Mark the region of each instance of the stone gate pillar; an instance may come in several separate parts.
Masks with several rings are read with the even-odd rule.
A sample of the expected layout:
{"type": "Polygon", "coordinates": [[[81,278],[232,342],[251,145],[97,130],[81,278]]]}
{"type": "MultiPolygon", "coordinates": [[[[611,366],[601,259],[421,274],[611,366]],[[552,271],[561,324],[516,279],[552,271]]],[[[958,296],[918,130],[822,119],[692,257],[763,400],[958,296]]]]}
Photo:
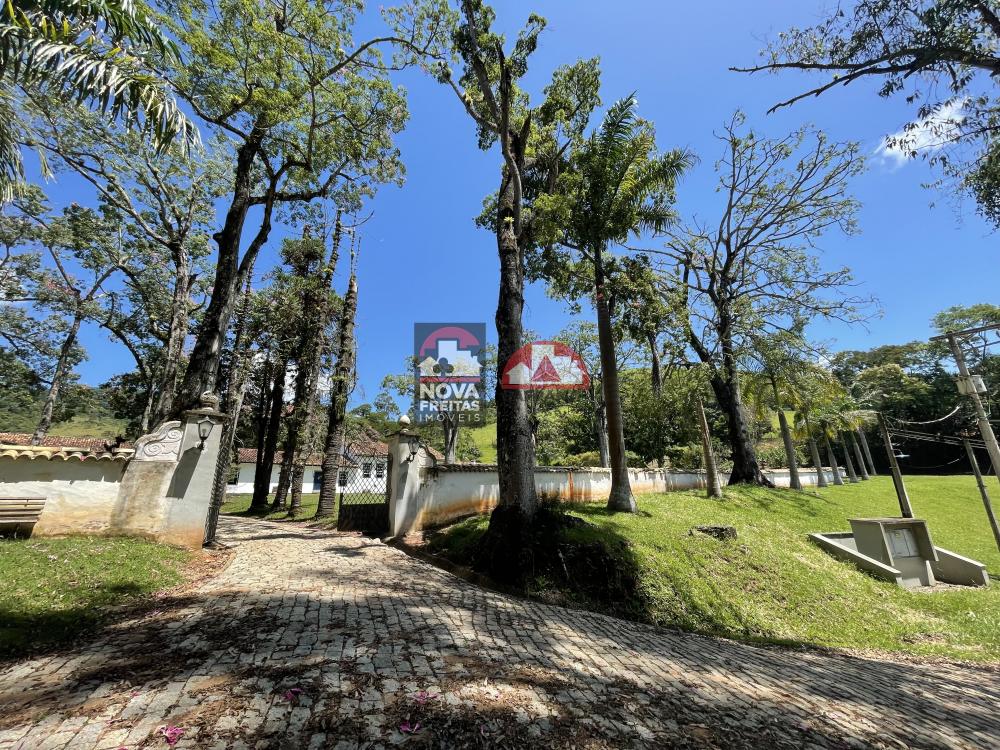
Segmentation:
{"type": "Polygon", "coordinates": [[[401,429],[388,437],[389,455],[389,536],[396,536],[404,534],[413,527],[413,522],[419,515],[422,502],[420,491],[422,483],[422,470],[428,462],[433,460],[419,441],[419,435],[409,430],[410,420],[405,415],[399,419],[401,429]]]}
{"type": "Polygon", "coordinates": [[[201,408],[184,412],[182,419],[163,423],[153,432],[136,440],[134,457],[130,460],[123,477],[111,526],[112,532],[149,538],[159,542],[198,549],[203,542],[223,424],[228,417],[218,410],[218,397],[207,392],[202,397],[201,408]]]}

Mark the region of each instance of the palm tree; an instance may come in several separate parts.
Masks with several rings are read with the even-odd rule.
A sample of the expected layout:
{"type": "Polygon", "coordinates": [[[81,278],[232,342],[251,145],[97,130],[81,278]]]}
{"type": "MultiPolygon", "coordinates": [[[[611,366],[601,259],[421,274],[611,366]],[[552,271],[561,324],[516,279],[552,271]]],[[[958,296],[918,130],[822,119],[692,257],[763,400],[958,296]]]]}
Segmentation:
{"type": "Polygon", "coordinates": [[[583,257],[582,266],[589,268],[590,291],[595,303],[612,476],[612,485],[608,509],[635,512],[636,506],[628,478],[617,365],[612,324],[612,286],[609,282],[613,264],[608,245],[624,243],[630,235],[663,231],[673,222],[675,215],[672,209],[676,181],[693,160],[687,152],[677,150],[661,153],[657,151],[652,125],[636,117],[636,99],[632,95],[611,105],[599,128],[573,152],[563,179],[565,203],[558,223],[562,231],[555,243],[576,251],[583,257]]]}
{"type": "MultiPolygon", "coordinates": [[[[198,142],[198,131],[177,106],[156,68],[179,60],[179,50],[141,3],[130,0],[8,0],[0,9],[0,203],[12,199],[25,180],[19,144],[32,142],[30,131],[17,113],[17,97],[51,93],[95,106],[111,118],[138,125],[152,134],[156,146],[162,149],[179,135],[184,146],[198,142]]],[[[42,169],[47,172],[43,158],[42,169]]]]}

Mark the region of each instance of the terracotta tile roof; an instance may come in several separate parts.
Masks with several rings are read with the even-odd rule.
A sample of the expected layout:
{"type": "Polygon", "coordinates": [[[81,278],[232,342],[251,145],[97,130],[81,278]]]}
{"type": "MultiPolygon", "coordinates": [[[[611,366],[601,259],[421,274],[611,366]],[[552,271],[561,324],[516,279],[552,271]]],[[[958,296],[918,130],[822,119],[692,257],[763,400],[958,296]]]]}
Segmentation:
{"type": "MultiPolygon", "coordinates": [[[[241,448],[237,450],[239,463],[246,463],[255,464],[257,459],[257,450],[254,448],[241,448]]],[[[322,464],[323,460],[323,453],[313,453],[307,459],[306,466],[318,466],[322,464]]],[[[283,451],[275,451],[275,457],[274,461],[275,465],[279,465],[283,460],[283,451]]]]}
{"type": "MultiPolygon", "coordinates": [[[[53,435],[45,435],[42,440],[39,447],[62,449],[71,449],[77,451],[107,452],[115,448],[124,449],[129,449],[133,447],[133,443],[124,441],[118,442],[116,438],[86,437],[76,437],[53,435]]],[[[31,446],[31,433],[20,433],[0,432],[0,445],[13,446],[31,446]]]]}
{"type": "MultiPolygon", "coordinates": [[[[374,430],[364,429],[362,434],[349,441],[347,449],[349,465],[357,466],[358,462],[351,457],[360,458],[375,456],[385,456],[388,452],[388,446],[374,430]]],[[[257,459],[257,450],[253,448],[241,448],[237,451],[239,463],[255,464],[257,459]]],[[[321,466],[323,462],[323,453],[314,453],[307,458],[306,466],[321,466]]],[[[278,450],[275,454],[275,465],[279,465],[283,459],[283,451],[278,450]]]]}
{"type": "Polygon", "coordinates": [[[119,442],[102,438],[46,435],[39,446],[31,446],[31,434],[0,432],[0,457],[38,459],[53,459],[89,461],[94,460],[112,460],[125,461],[133,454],[132,443],[119,442]]]}

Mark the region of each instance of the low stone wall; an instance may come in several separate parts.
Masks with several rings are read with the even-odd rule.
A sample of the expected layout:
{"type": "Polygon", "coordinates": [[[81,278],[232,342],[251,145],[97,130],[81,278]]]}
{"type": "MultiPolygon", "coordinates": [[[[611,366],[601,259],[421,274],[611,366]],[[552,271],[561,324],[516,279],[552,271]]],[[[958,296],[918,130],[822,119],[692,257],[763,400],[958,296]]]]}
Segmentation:
{"type": "Polygon", "coordinates": [[[25,451],[8,451],[9,455],[0,456],[0,498],[44,498],[46,502],[32,533],[40,536],[82,533],[99,534],[107,532],[111,526],[126,462],[125,458],[84,458],[77,456],[56,457],[25,451]]]}
{"type": "MultiPolygon", "coordinates": [[[[444,525],[468,516],[489,512],[498,503],[499,485],[496,466],[476,464],[437,465],[434,459],[421,448],[411,461],[404,451],[394,460],[393,485],[390,504],[390,530],[393,535],[444,525]]],[[[610,468],[538,467],[535,473],[535,485],[540,496],[567,502],[599,502],[607,500],[611,486],[610,468]]],[[[630,483],[635,495],[707,488],[707,474],[702,471],[676,471],[665,469],[629,469],[630,483]]],[[[788,470],[767,471],[776,486],[789,487],[790,480],[788,470]]],[[[814,486],[818,478],[814,469],[802,469],[799,476],[803,486],[814,486]]],[[[827,479],[832,483],[832,471],[826,470],[827,479]]],[[[719,480],[725,485],[728,476],[722,475],[719,480]]]]}

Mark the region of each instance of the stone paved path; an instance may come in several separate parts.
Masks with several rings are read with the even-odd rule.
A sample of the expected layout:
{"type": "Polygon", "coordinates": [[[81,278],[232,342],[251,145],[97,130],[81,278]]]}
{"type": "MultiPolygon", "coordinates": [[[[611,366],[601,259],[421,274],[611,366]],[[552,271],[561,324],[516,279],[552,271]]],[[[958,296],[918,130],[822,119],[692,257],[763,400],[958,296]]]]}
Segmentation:
{"type": "Polygon", "coordinates": [[[66,652],[0,669],[0,749],[169,747],[170,727],[183,729],[175,748],[478,747],[975,747],[1000,748],[1000,672],[987,668],[903,664],[816,653],[760,649],[715,639],[665,631],[483,591],[376,541],[283,524],[223,519],[223,538],[237,546],[235,559],[223,573],[187,595],[165,599],[160,610],[107,629],[90,642],[66,652]]]}

